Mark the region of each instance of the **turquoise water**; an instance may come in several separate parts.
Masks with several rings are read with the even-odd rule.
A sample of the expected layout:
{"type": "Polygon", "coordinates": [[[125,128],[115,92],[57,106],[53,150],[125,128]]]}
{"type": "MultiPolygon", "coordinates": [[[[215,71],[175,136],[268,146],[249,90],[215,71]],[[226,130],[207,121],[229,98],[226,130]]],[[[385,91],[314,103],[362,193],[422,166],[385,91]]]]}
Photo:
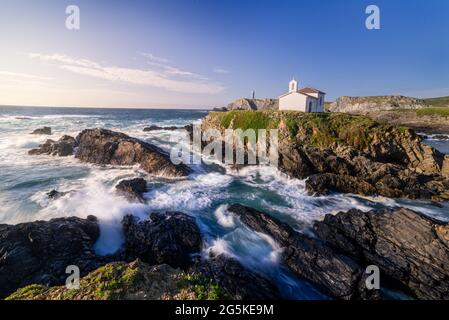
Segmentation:
{"type": "Polygon", "coordinates": [[[237,172],[223,166],[191,165],[193,173],[185,179],[168,179],[148,175],[137,167],[98,166],[80,163],[74,157],[28,156],[27,151],[45,141],[49,137],[28,134],[35,129],[44,126],[52,126],[53,134],[51,138],[57,139],[64,134],[76,136],[82,129],[100,127],[123,132],[129,135],[157,145],[168,151],[171,145],[169,136],[176,133],[166,131],[144,132],[143,128],[150,125],[183,125],[200,121],[208,112],[195,110],[143,110],[121,109],[45,108],[0,107],[0,223],[12,224],[55,217],[96,215],[100,221],[101,234],[95,248],[100,255],[114,252],[123,243],[120,222],[124,214],[132,214],[144,218],[151,212],[173,210],[185,212],[195,217],[200,225],[204,239],[203,253],[213,252],[226,254],[237,258],[247,267],[264,273],[274,278],[286,296],[295,299],[317,299],[325,297],[308,284],[293,277],[280,263],[281,248],[270,238],[252,231],[242,225],[225,209],[228,204],[241,203],[267,212],[286,222],[299,231],[308,232],[312,222],[321,219],[327,214],[354,208],[365,210],[387,206],[406,206],[441,219],[449,220],[449,203],[439,208],[426,202],[398,200],[379,197],[374,198],[351,195],[334,194],[324,197],[313,197],[306,194],[303,180],[291,179],[273,168],[263,167],[250,167],[237,172]],[[145,204],[130,203],[114,194],[114,187],[121,179],[142,176],[148,181],[150,190],[145,195],[145,204]],[[45,193],[53,189],[72,192],[59,199],[49,202],[45,193]]]}

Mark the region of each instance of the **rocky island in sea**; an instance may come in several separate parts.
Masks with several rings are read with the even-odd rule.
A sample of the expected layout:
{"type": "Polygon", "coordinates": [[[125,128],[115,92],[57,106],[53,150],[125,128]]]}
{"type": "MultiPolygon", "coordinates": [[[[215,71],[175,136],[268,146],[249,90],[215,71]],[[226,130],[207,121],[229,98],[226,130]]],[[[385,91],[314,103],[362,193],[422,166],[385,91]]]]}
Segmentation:
{"type": "MultiPolygon", "coordinates": [[[[137,111],[135,117],[125,127],[119,110],[114,126],[92,129],[87,118],[82,128],[78,122],[67,130],[67,126],[52,128],[52,138],[27,133],[27,139],[41,139],[33,146],[2,146],[16,158],[40,163],[45,176],[62,174],[59,178],[29,191],[32,204],[26,210],[31,217],[17,217],[16,223],[0,224],[0,297],[8,299],[334,299],[383,299],[395,297],[426,299],[449,299],[449,206],[449,157],[426,143],[423,137],[406,127],[376,121],[367,116],[341,113],[308,113],[267,109],[216,112],[178,113],[177,117],[185,117],[181,123],[170,122],[176,111],[168,111],[166,121],[154,123],[142,119],[143,112],[151,119],[151,111],[137,111]],[[197,165],[173,164],[169,157],[169,135],[184,131],[191,134],[190,123],[200,120],[201,130],[252,129],[279,129],[279,169],[245,164],[237,168],[218,163],[197,165]],[[66,288],[66,267],[70,265],[78,266],[81,276],[79,289],[66,288]],[[378,289],[367,288],[367,266],[379,267],[383,286],[378,289]],[[115,129],[120,123],[122,130],[115,129]]],[[[12,190],[24,191],[11,181],[12,190]]],[[[6,159],[5,163],[15,170],[20,170],[6,159]]],[[[31,174],[25,179],[40,180],[31,174]]]]}

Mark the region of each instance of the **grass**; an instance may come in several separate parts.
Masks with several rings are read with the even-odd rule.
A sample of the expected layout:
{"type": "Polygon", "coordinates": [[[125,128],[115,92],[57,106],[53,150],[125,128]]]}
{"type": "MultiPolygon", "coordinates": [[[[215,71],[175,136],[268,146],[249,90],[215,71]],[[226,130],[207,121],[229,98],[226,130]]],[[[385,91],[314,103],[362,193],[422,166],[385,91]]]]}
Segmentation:
{"type": "Polygon", "coordinates": [[[232,128],[245,130],[250,129],[258,130],[259,129],[272,129],[277,128],[279,123],[279,119],[277,118],[276,113],[272,110],[252,111],[254,110],[234,110],[236,111],[222,112],[216,112],[210,113],[214,116],[219,118],[221,123],[222,127],[226,128],[230,128],[232,123],[232,128]]]}
{"type": "Polygon", "coordinates": [[[49,289],[45,286],[36,284],[32,284],[22,288],[18,290],[4,300],[22,300],[31,299],[36,297],[45,293],[49,289]]]}
{"type": "Polygon", "coordinates": [[[449,117],[449,107],[428,107],[430,108],[425,108],[416,110],[416,114],[419,116],[434,116],[449,117]]]}
{"type": "Polygon", "coordinates": [[[290,139],[297,140],[298,143],[306,143],[310,145],[325,148],[329,147],[335,144],[345,144],[350,145],[360,150],[367,148],[372,140],[375,134],[395,130],[399,134],[404,134],[408,132],[406,128],[377,123],[373,120],[365,116],[345,114],[343,113],[307,113],[295,111],[262,110],[260,111],[235,111],[216,113],[210,113],[210,117],[218,117],[220,123],[222,128],[243,129],[241,130],[253,129],[257,131],[259,129],[273,129],[280,128],[281,124],[286,127],[290,139]]]}

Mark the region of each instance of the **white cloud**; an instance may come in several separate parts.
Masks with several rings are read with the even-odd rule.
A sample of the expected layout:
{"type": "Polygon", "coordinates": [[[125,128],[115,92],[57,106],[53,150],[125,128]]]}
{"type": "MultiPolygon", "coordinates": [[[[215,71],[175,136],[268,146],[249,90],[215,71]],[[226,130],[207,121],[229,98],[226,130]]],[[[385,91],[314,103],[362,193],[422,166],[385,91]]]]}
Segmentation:
{"type": "MultiPolygon", "coordinates": [[[[150,69],[146,70],[113,66],[105,66],[90,60],[70,57],[66,55],[58,54],[44,55],[46,54],[31,53],[28,57],[56,64],[62,69],[70,72],[111,81],[117,81],[139,85],[154,87],[176,92],[202,94],[215,94],[223,91],[224,87],[220,84],[211,82],[204,78],[191,72],[183,71],[177,68],[166,65],[164,65],[162,71],[150,69]],[[188,76],[188,79],[179,79],[179,76],[188,76]]],[[[152,59],[159,59],[159,62],[164,63],[168,60],[151,55],[152,59]]]]}
{"type": "Polygon", "coordinates": [[[229,71],[225,69],[219,67],[215,67],[213,70],[213,72],[223,74],[229,73],[229,71]]]}
{"type": "Polygon", "coordinates": [[[0,75],[3,76],[15,78],[27,79],[38,80],[50,80],[53,78],[49,77],[41,76],[30,74],[25,73],[21,73],[5,71],[0,71],[0,75]]]}
{"type": "Polygon", "coordinates": [[[146,58],[150,60],[155,62],[164,64],[169,63],[169,61],[168,59],[156,56],[150,53],[140,52],[141,55],[146,58]]]}

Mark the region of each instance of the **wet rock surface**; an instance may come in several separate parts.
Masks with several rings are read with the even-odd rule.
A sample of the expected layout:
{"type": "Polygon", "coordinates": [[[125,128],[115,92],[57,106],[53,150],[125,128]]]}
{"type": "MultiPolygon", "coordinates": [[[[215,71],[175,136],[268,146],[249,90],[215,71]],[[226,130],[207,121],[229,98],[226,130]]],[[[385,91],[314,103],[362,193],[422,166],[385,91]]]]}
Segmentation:
{"type": "Polygon", "coordinates": [[[67,265],[75,265],[79,267],[82,275],[97,268],[101,263],[101,259],[94,254],[93,245],[99,236],[99,229],[96,217],[90,216],[86,219],[73,218],[60,218],[47,221],[38,221],[13,225],[0,225],[0,297],[3,297],[18,288],[34,283],[53,285],[64,283],[68,275],[65,273],[67,265]]]}
{"type": "Polygon", "coordinates": [[[123,251],[123,258],[128,261],[138,258],[150,264],[168,264],[173,267],[187,268],[192,262],[192,254],[200,252],[202,243],[200,231],[194,219],[186,214],[178,212],[168,212],[164,214],[158,213],[152,213],[149,219],[141,221],[130,215],[125,216],[122,223],[125,240],[123,251]]]}
{"type": "Polygon", "coordinates": [[[342,299],[376,299],[380,296],[376,290],[372,291],[364,289],[364,270],[361,265],[349,257],[342,254],[328,246],[320,240],[294,231],[290,226],[260,211],[240,205],[236,204],[229,207],[229,211],[237,215],[243,223],[255,231],[267,234],[280,244],[284,249],[282,255],[284,263],[298,276],[309,281],[315,285],[325,293],[335,298],[342,299]]]}
{"type": "Polygon", "coordinates": [[[44,128],[39,128],[35,130],[32,132],[31,133],[31,134],[42,135],[51,135],[52,133],[51,127],[42,127],[44,128]]]}
{"type": "Polygon", "coordinates": [[[28,152],[29,155],[44,155],[42,154],[57,156],[69,156],[73,154],[76,143],[75,139],[72,137],[67,135],[63,135],[58,141],[56,141],[49,139],[43,144],[38,147],[40,148],[33,149],[28,152]]]}
{"type": "Polygon", "coordinates": [[[249,270],[242,266],[238,261],[233,258],[227,257],[223,255],[214,256],[198,262],[192,267],[191,271],[201,274],[207,278],[211,279],[226,291],[227,295],[238,300],[267,300],[280,299],[281,297],[278,289],[270,280],[263,276],[249,270]]]}
{"type": "Polygon", "coordinates": [[[141,168],[149,173],[173,177],[187,176],[191,170],[183,164],[176,165],[171,162],[169,155],[159,148],[153,145],[128,136],[125,134],[104,129],[85,129],[76,137],[77,145],[77,151],[75,157],[84,162],[99,164],[124,165],[129,165],[140,164],[141,168]]]}
{"type": "Polygon", "coordinates": [[[361,263],[377,265],[386,276],[398,282],[411,294],[420,299],[449,299],[449,225],[407,209],[401,208],[364,212],[354,209],[347,212],[341,212],[336,215],[326,215],[324,221],[315,223],[315,229],[319,237],[336,249],[341,251],[361,263]]]}
{"type": "Polygon", "coordinates": [[[145,179],[141,178],[133,178],[135,179],[124,180],[120,181],[115,187],[118,193],[122,195],[126,198],[131,201],[143,201],[143,193],[147,192],[147,184],[145,179]]]}
{"type": "Polygon", "coordinates": [[[56,200],[60,198],[69,193],[69,191],[65,192],[58,191],[54,189],[46,193],[47,197],[52,200],[56,200]]]}
{"type": "Polygon", "coordinates": [[[187,130],[189,133],[191,130],[192,125],[180,126],[162,126],[152,125],[148,127],[146,127],[142,130],[147,132],[150,131],[158,131],[163,130],[167,131],[182,130],[187,130]]]}

